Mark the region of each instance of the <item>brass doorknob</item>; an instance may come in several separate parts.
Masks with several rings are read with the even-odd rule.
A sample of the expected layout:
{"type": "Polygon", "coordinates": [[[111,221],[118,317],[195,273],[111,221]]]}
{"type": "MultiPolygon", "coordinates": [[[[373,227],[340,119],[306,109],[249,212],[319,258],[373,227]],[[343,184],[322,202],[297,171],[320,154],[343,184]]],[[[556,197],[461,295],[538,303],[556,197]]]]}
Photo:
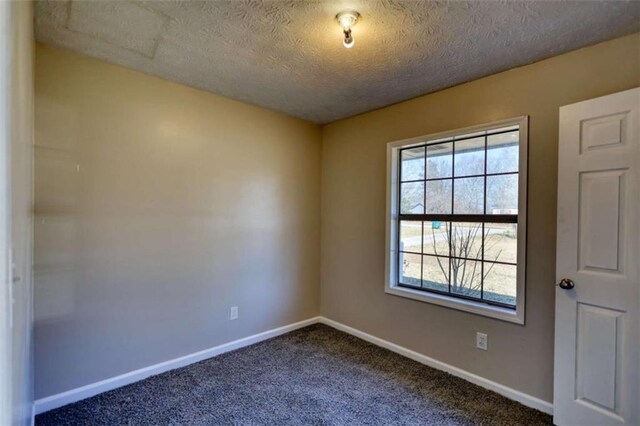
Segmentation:
{"type": "Polygon", "coordinates": [[[567,278],[563,278],[558,284],[558,285],[561,289],[568,290],[573,289],[575,286],[575,284],[571,279],[567,278]]]}

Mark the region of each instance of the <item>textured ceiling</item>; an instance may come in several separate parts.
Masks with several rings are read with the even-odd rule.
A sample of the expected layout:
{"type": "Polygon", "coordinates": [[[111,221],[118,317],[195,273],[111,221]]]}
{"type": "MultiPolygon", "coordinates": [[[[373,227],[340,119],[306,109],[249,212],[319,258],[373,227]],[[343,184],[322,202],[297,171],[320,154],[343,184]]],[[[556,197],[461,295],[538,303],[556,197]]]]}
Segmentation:
{"type": "Polygon", "coordinates": [[[608,39],[640,31],[640,2],[616,1],[509,2],[499,1],[467,2],[382,0],[280,1],[237,0],[227,1],[39,1],[36,6],[36,35],[40,41],[181,83],[320,123],[330,122],[608,39]],[[355,47],[346,50],[341,43],[342,33],[334,18],[336,13],[347,8],[357,9],[363,18],[353,29],[355,47]]]}

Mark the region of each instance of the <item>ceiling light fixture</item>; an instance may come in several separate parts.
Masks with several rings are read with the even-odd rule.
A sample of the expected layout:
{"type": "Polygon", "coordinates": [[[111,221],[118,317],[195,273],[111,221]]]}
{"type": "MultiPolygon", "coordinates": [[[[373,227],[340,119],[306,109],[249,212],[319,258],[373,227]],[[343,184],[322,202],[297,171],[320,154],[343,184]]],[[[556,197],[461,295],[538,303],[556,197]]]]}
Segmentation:
{"type": "Polygon", "coordinates": [[[340,26],[342,27],[344,35],[343,44],[346,48],[351,48],[354,44],[354,40],[351,29],[357,22],[361,15],[357,11],[351,10],[347,10],[337,14],[336,19],[340,26]]]}

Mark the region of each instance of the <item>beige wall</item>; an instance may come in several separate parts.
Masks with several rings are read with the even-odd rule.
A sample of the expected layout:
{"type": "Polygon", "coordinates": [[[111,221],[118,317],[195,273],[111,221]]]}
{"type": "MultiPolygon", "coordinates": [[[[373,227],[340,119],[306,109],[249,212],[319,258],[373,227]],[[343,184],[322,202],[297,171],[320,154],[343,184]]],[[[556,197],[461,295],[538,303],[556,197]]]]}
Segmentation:
{"type": "Polygon", "coordinates": [[[313,124],[40,44],[36,50],[35,325],[36,398],[41,398],[319,314],[320,186],[321,130],[313,124]],[[240,306],[240,320],[228,321],[229,306],[240,306]]]}
{"type": "Polygon", "coordinates": [[[640,36],[635,34],[505,72],[328,125],[323,128],[322,197],[321,313],[325,316],[547,401],[552,399],[556,201],[558,126],[558,108],[563,105],[627,89],[640,85],[640,36]],[[387,142],[489,122],[522,115],[530,115],[529,152],[529,180],[526,326],[521,326],[403,298],[384,294],[386,153],[387,142]],[[489,350],[485,352],[474,348],[476,330],[489,334],[489,350]]]}
{"type": "Polygon", "coordinates": [[[543,399],[552,400],[556,185],[558,106],[640,85],[640,35],[635,34],[479,80],[319,128],[315,125],[50,47],[36,47],[36,201],[35,205],[36,395],[37,399],[319,314],[543,399]],[[521,115],[530,115],[529,162],[529,219],[526,326],[521,326],[384,294],[385,147],[387,142],[521,115]],[[489,333],[489,352],[473,349],[476,330],[489,333]],[[227,309],[240,306],[240,320],[229,322],[227,309]]]}

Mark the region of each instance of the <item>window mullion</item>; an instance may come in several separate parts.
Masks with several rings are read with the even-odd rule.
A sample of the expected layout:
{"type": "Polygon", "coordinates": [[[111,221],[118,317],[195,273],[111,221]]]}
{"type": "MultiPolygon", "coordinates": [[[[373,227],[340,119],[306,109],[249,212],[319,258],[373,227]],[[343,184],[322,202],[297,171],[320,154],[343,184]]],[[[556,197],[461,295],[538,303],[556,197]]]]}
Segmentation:
{"type": "Polygon", "coordinates": [[[402,282],[402,270],[401,253],[402,249],[401,244],[401,215],[401,198],[402,196],[401,191],[402,187],[401,183],[402,177],[402,151],[400,151],[398,155],[398,174],[397,179],[398,183],[397,194],[397,201],[396,199],[397,207],[398,219],[396,222],[397,230],[396,228],[397,244],[396,256],[397,274],[397,282],[400,283],[402,282]]]}
{"type": "MultiPolygon", "coordinates": [[[[488,158],[488,137],[485,133],[484,140],[484,183],[483,187],[484,191],[483,204],[483,211],[486,217],[487,215],[487,180],[488,158]]],[[[485,233],[485,222],[482,223],[481,246],[481,274],[480,278],[481,284],[480,299],[484,301],[484,269],[485,233]]]]}
{"type": "MultiPolygon", "coordinates": [[[[421,257],[420,256],[421,264],[421,268],[420,283],[422,288],[424,288],[424,221],[421,221],[421,245],[420,249],[421,257]]],[[[423,194],[423,213],[427,214],[426,213],[426,190],[427,168],[427,148],[425,144],[424,151],[424,171],[423,194]]]]}
{"type": "Polygon", "coordinates": [[[420,258],[421,264],[420,277],[420,285],[423,289],[424,287],[424,222],[421,222],[421,237],[420,258]]]}
{"type": "Polygon", "coordinates": [[[450,295],[451,293],[452,268],[451,263],[452,263],[451,258],[452,253],[451,250],[452,227],[451,222],[447,222],[449,238],[448,243],[449,247],[448,266],[449,271],[448,284],[448,291],[450,295]]]}
{"type": "MultiPolygon", "coordinates": [[[[451,216],[455,215],[454,207],[455,193],[455,162],[456,158],[455,151],[456,143],[455,139],[450,143],[452,144],[451,153],[452,158],[451,177],[451,216]]],[[[449,268],[448,291],[451,295],[451,286],[453,277],[452,274],[452,262],[451,258],[452,254],[452,222],[448,220],[449,235],[449,239],[448,243],[449,247],[449,256],[448,260],[449,268]]]]}
{"type": "Polygon", "coordinates": [[[481,274],[480,278],[481,282],[480,300],[484,300],[484,264],[485,264],[484,260],[485,238],[485,223],[482,223],[481,247],[481,274]]]}
{"type": "Polygon", "coordinates": [[[476,215],[472,214],[468,215],[434,214],[401,214],[398,219],[405,221],[450,221],[455,222],[498,223],[511,223],[516,224],[518,221],[518,216],[514,214],[506,215],[482,215],[480,214],[476,215]]]}

